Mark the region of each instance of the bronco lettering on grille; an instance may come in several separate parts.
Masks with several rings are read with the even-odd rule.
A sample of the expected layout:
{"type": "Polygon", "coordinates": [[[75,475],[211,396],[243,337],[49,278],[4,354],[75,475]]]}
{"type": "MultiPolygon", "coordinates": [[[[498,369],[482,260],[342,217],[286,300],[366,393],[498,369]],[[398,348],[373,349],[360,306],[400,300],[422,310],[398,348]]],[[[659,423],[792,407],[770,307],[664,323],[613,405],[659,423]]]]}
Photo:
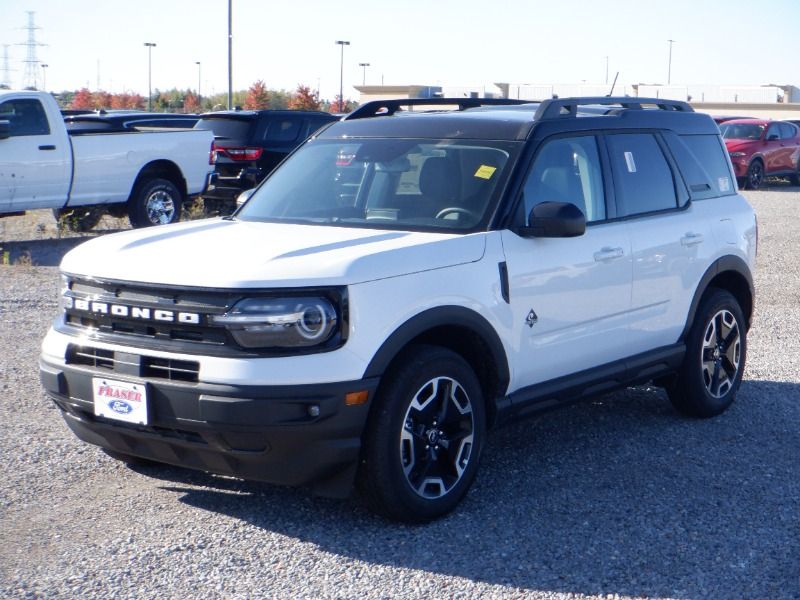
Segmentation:
{"type": "Polygon", "coordinates": [[[66,309],[94,314],[111,315],[118,317],[142,320],[151,320],[163,322],[175,322],[183,324],[200,324],[200,317],[198,313],[157,309],[119,304],[113,304],[68,296],[64,296],[64,305],[66,309]]]}

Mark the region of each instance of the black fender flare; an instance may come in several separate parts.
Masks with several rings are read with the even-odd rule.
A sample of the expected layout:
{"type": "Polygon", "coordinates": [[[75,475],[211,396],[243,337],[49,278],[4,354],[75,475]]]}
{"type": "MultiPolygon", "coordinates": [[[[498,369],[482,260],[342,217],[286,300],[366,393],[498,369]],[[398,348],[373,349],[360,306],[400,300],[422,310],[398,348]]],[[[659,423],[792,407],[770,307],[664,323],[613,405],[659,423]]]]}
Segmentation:
{"type": "Polygon", "coordinates": [[[740,257],[733,255],[726,255],[718,259],[706,270],[696,288],[689,310],[685,326],[678,341],[685,340],[692,325],[701,300],[712,280],[718,276],[727,272],[732,272],[741,276],[746,282],[749,290],[751,301],[751,309],[746,316],[748,330],[752,319],[752,315],[754,306],[755,292],[752,273],[746,262],[740,257]]]}
{"type": "Polygon", "coordinates": [[[438,327],[456,327],[466,329],[479,336],[489,350],[495,365],[499,388],[505,391],[510,379],[508,360],[504,347],[496,330],[482,315],[470,309],[460,306],[441,306],[426,310],[414,316],[397,328],[382,344],[366,368],[364,378],[379,377],[384,373],[390,364],[405,347],[416,338],[438,327]]]}

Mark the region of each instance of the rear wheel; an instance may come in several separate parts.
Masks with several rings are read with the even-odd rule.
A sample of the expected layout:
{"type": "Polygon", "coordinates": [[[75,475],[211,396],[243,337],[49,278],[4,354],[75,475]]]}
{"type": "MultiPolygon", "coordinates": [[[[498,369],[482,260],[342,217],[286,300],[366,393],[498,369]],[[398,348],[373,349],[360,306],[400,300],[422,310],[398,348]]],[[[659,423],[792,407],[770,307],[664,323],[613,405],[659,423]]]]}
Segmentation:
{"type": "Polygon", "coordinates": [[[680,370],[667,389],[668,396],[677,410],[686,415],[698,417],[709,417],[717,415],[726,410],[733,401],[740,385],[746,358],[746,325],[742,310],[734,296],[724,290],[715,289],[709,291],[697,311],[695,321],[690,330],[687,340],[687,350],[680,370]]]}
{"type": "Polygon", "coordinates": [[[416,346],[387,374],[378,394],[366,430],[363,456],[358,479],[358,487],[368,504],[377,512],[392,519],[408,522],[425,522],[441,516],[452,510],[467,492],[475,477],[485,434],[485,408],[480,386],[476,376],[464,359],[449,350],[431,346],[416,346]]]}
{"type": "Polygon", "coordinates": [[[105,212],[102,208],[90,206],[80,207],[61,209],[53,209],[53,214],[59,226],[73,232],[81,233],[89,231],[97,225],[105,212]]]}
{"type": "Polygon", "coordinates": [[[159,178],[153,178],[142,182],[137,185],[128,203],[128,215],[132,227],[137,228],[167,224],[179,221],[181,213],[183,198],[177,187],[170,180],[159,178]]]}
{"type": "Polygon", "coordinates": [[[763,185],[765,175],[763,163],[760,160],[756,159],[750,165],[748,169],[745,182],[748,189],[757,190],[763,185]]]}
{"type": "Polygon", "coordinates": [[[795,173],[789,176],[789,180],[792,185],[796,186],[800,186],[800,159],[799,157],[797,167],[795,173]]]}

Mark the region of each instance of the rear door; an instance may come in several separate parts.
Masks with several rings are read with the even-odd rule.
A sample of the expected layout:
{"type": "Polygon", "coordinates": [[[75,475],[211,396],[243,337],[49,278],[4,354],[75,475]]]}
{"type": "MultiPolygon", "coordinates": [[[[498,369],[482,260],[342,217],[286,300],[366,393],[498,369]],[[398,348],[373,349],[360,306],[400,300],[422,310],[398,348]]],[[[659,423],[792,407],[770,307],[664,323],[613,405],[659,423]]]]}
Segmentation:
{"type": "Polygon", "coordinates": [[[70,178],[70,150],[65,131],[58,135],[51,132],[45,110],[39,99],[29,97],[25,98],[11,98],[0,103],[0,120],[10,121],[10,137],[0,141],[0,212],[41,208],[61,207],[65,204],[69,190],[70,178]]]}
{"type": "MultiPolygon", "coordinates": [[[[686,307],[700,278],[709,266],[711,254],[715,245],[708,214],[699,206],[690,204],[688,191],[663,140],[656,133],[618,133],[605,136],[614,182],[618,216],[625,219],[631,241],[633,273],[629,343],[630,354],[634,355],[676,343],[685,324],[686,307]]],[[[733,189],[729,180],[726,188],[733,189]]]]}

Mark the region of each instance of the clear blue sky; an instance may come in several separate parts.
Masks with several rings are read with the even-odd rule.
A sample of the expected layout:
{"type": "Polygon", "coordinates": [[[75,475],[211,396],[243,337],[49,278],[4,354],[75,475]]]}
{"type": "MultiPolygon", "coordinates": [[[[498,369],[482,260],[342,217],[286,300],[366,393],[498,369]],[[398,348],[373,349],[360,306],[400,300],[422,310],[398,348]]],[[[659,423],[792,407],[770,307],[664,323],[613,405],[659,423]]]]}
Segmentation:
{"type": "MultiPolygon", "coordinates": [[[[362,83],[361,62],[368,62],[366,83],[448,85],[481,85],[494,82],[537,83],[604,82],[607,55],[612,75],[620,70],[620,83],[667,83],[668,39],[673,39],[672,84],[800,84],[800,0],[723,1],[679,0],[661,3],[623,0],[550,2],[531,0],[363,0],[278,2],[262,0],[233,0],[234,89],[242,89],[262,78],[270,88],[294,89],[298,82],[321,90],[322,98],[332,98],[339,88],[339,39],[351,41],[344,54],[345,97],[358,97],[352,86],[362,83]]],[[[22,85],[24,48],[28,10],[36,11],[37,40],[48,45],[37,48],[38,59],[47,64],[47,88],[53,90],[98,87],[113,92],[147,90],[147,50],[142,43],[153,42],[153,88],[197,88],[199,60],[202,64],[202,94],[227,91],[227,0],[1,0],[0,44],[9,44],[12,88],[22,85]]]]}

